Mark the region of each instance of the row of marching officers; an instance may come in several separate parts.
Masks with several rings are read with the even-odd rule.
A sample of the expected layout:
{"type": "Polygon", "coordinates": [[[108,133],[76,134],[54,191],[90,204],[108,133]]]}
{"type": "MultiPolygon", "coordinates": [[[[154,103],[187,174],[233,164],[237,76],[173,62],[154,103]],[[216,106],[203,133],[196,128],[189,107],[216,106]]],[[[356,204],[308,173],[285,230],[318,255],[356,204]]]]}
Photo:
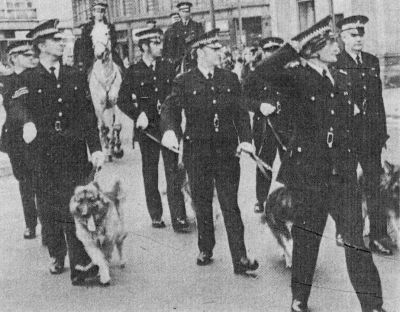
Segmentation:
{"type": "MultiPolygon", "coordinates": [[[[141,134],[140,141],[147,203],[154,227],[164,227],[157,186],[157,167],[160,150],[155,141],[161,142],[168,150],[179,150],[179,141],[183,140],[183,159],[188,175],[198,226],[198,265],[209,265],[212,261],[215,242],[212,208],[213,188],[215,184],[224,219],[235,274],[241,274],[258,269],[258,261],[248,259],[244,239],[244,228],[237,200],[240,170],[237,152],[254,153],[247,110],[253,110],[267,116],[275,112],[273,134],[279,143],[285,146],[278,180],[286,185],[292,193],[296,214],[292,231],[294,240],[292,286],[292,311],[306,311],[322,235],[328,214],[332,215],[337,223],[346,246],[345,253],[349,276],[364,312],[384,311],[380,278],[370,252],[365,250],[362,234],[361,200],[357,188],[357,132],[353,120],[356,108],[352,100],[351,77],[345,69],[334,69],[327,66],[336,62],[339,48],[327,17],[293,39],[260,64],[248,78],[246,94],[242,94],[237,75],[218,67],[220,60],[219,52],[221,45],[218,40],[218,29],[199,35],[188,43],[197,65],[190,71],[172,78],[166,69],[173,63],[160,60],[161,30],[154,28],[139,33],[139,45],[144,53],[141,62],[131,67],[120,90],[119,107],[136,122],[141,134]],[[268,81],[270,90],[264,99],[252,96],[262,91],[257,87],[268,81]],[[182,114],[186,117],[185,132],[181,130],[182,114]]],[[[180,231],[187,228],[184,210],[179,209],[180,198],[176,191],[177,155],[165,157],[169,151],[164,150],[168,197],[174,229],[180,231]]]]}
{"type": "MultiPolygon", "coordinates": [[[[245,92],[254,99],[250,104],[253,110],[267,116],[277,139],[286,151],[281,155],[282,161],[277,180],[285,184],[291,193],[295,212],[294,222],[292,230],[293,239],[292,296],[291,311],[308,311],[308,303],[321,240],[328,214],[332,215],[346,247],[345,251],[347,270],[363,311],[383,311],[382,292],[380,278],[371,254],[364,246],[361,201],[357,183],[356,171],[359,158],[359,124],[355,123],[359,108],[353,100],[357,89],[352,87],[351,67],[337,68],[330,66],[337,62],[339,52],[338,43],[330,25],[332,17],[327,17],[310,28],[296,36],[268,58],[258,65],[245,84],[245,92]],[[269,91],[262,94],[264,83],[268,82],[269,91]]],[[[342,27],[358,30],[362,25],[356,16],[343,21],[342,27]]],[[[386,128],[379,141],[381,149],[386,139],[386,128]]],[[[365,55],[364,62],[368,61],[365,55]]]]}

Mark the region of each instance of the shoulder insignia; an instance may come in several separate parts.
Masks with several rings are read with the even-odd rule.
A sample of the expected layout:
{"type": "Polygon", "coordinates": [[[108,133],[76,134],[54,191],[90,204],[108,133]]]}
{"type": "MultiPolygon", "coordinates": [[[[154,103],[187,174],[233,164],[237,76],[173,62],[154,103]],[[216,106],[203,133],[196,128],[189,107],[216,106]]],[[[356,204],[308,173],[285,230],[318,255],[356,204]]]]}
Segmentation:
{"type": "Polygon", "coordinates": [[[347,71],[346,71],[342,69],[340,69],[339,72],[345,75],[348,75],[347,71]]]}
{"type": "Polygon", "coordinates": [[[25,94],[28,94],[29,92],[27,87],[23,87],[15,91],[12,97],[12,99],[15,99],[25,94]]]}

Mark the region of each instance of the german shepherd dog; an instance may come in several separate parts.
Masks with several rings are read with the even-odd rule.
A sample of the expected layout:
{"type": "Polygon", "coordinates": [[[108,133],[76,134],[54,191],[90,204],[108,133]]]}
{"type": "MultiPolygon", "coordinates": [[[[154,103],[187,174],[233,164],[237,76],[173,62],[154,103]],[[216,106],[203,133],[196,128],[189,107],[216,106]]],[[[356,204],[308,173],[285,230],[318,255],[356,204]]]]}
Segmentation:
{"type": "MultiPolygon", "coordinates": [[[[291,233],[294,217],[294,210],[291,193],[285,186],[282,186],[272,192],[268,197],[265,208],[265,211],[262,217],[262,221],[268,224],[271,231],[277,240],[278,243],[283,250],[286,266],[290,268],[292,265],[292,259],[293,239],[291,233]]],[[[400,232],[399,228],[400,222],[400,167],[391,164],[385,160],[383,167],[384,171],[381,176],[380,183],[380,193],[381,201],[388,219],[388,226],[390,238],[396,243],[398,249],[400,249],[400,232]]],[[[365,226],[368,229],[368,211],[365,202],[365,190],[363,187],[363,179],[361,175],[359,181],[362,193],[363,203],[362,203],[365,226]]]]}
{"type": "Polygon", "coordinates": [[[100,284],[108,286],[110,281],[109,263],[111,259],[115,244],[119,254],[121,268],[125,266],[125,262],[122,249],[124,240],[128,234],[124,228],[124,221],[121,203],[124,199],[119,181],[117,181],[110,192],[103,192],[97,182],[92,182],[86,185],[77,187],[70,201],[70,210],[75,220],[77,238],[82,242],[87,253],[93,262],[85,268],[78,268],[83,271],[87,271],[91,266],[95,265],[99,266],[100,284]]]}
{"type": "MultiPolygon", "coordinates": [[[[400,249],[400,173],[400,167],[392,164],[384,160],[384,165],[383,167],[384,171],[381,176],[379,190],[380,204],[385,211],[388,223],[388,233],[393,243],[400,249]]],[[[365,181],[362,173],[359,177],[359,182],[362,193],[362,204],[364,223],[364,236],[369,235],[369,227],[368,208],[366,203],[365,186],[365,181]]]]}

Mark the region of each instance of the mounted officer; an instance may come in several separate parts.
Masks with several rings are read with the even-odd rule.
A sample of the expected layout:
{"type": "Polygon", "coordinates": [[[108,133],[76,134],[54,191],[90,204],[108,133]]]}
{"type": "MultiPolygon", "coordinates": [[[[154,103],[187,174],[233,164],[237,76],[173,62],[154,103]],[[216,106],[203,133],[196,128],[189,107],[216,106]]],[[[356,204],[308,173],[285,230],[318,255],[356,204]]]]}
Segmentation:
{"type": "Polygon", "coordinates": [[[9,156],[14,176],[18,180],[26,227],[23,236],[26,239],[32,239],[36,237],[37,216],[37,212],[35,200],[35,194],[33,182],[33,171],[29,163],[27,155],[27,148],[25,140],[27,130],[33,125],[22,102],[17,99],[28,92],[25,80],[27,76],[27,71],[35,66],[33,59],[35,56],[30,40],[22,40],[11,43],[6,50],[13,68],[13,73],[3,78],[5,92],[3,92],[4,104],[6,115],[6,120],[3,126],[1,138],[2,142],[2,148],[9,156]]]}
{"type": "Polygon", "coordinates": [[[92,39],[91,35],[94,28],[105,24],[108,28],[111,41],[111,45],[112,55],[113,60],[120,68],[123,72],[124,68],[123,63],[121,59],[116,50],[117,40],[116,33],[114,25],[108,22],[106,16],[106,12],[108,5],[105,1],[95,1],[94,2],[91,8],[91,13],[92,15],[90,21],[82,26],[82,33],[81,38],[79,42],[80,47],[77,50],[79,57],[76,58],[82,61],[85,72],[88,73],[94,62],[94,52],[92,39]]]}
{"type": "MultiPolygon", "coordinates": [[[[179,2],[177,6],[179,13],[181,19],[170,26],[171,30],[167,30],[165,34],[164,42],[163,57],[170,60],[177,67],[181,64],[181,60],[182,61],[186,54],[186,42],[187,42],[197,37],[204,32],[202,24],[193,20],[191,17],[191,7],[193,6],[191,2],[179,2]]],[[[189,54],[185,60],[189,62],[189,54]]]]}
{"type": "Polygon", "coordinates": [[[174,66],[171,62],[161,58],[163,44],[161,40],[162,30],[158,28],[150,28],[135,34],[139,39],[138,44],[143,54],[140,61],[130,67],[120,89],[118,101],[118,107],[128,116],[134,120],[138,130],[138,138],[142,156],[142,168],[147,206],[154,228],[164,228],[165,224],[162,218],[163,211],[161,197],[158,188],[158,166],[161,150],[164,161],[167,184],[167,194],[173,229],[180,233],[189,231],[189,225],[186,219],[186,213],[183,195],[181,191],[181,186],[177,178],[178,166],[178,155],[160,145],[154,139],[160,141],[161,137],[159,125],[161,105],[170,92],[172,83],[175,76],[174,66]]]}
{"type": "Polygon", "coordinates": [[[89,174],[93,166],[100,167],[104,161],[104,156],[101,149],[97,127],[97,121],[91,101],[87,97],[87,87],[86,78],[75,69],[60,63],[64,48],[63,37],[57,27],[59,20],[53,19],[40,24],[28,33],[27,37],[32,38],[34,47],[37,51],[39,56],[39,65],[30,72],[25,88],[28,92],[20,99],[25,101],[32,124],[32,129],[28,132],[30,155],[34,163],[34,172],[39,212],[41,218],[42,226],[51,260],[51,264],[49,269],[51,274],[61,274],[64,270],[64,260],[68,250],[70,264],[72,285],[80,285],[89,274],[95,275],[98,269],[95,265],[92,271],[82,272],[76,269],[77,265],[85,266],[91,262],[82,244],[76,237],[74,221],[69,211],[69,203],[75,187],[80,184],[87,183],[89,174]],[[88,160],[88,149],[91,154],[91,164],[88,160]]]}
{"type": "Polygon", "coordinates": [[[212,208],[214,182],[216,187],[226,229],[235,274],[245,274],[258,268],[258,261],[248,259],[244,241],[244,228],[237,201],[240,173],[239,159],[236,155],[236,151],[240,152],[244,150],[250,153],[254,152],[254,148],[251,144],[251,132],[248,111],[241,106],[241,88],[237,77],[234,73],[217,67],[221,61],[219,51],[222,46],[218,40],[218,28],[192,39],[190,45],[197,59],[197,66],[190,71],[176,77],[172,91],[162,106],[161,119],[163,137],[162,141],[165,146],[178,149],[181,130],[181,114],[183,109],[186,116],[186,128],[183,137],[183,158],[188,174],[193,203],[196,211],[199,254],[197,258],[197,265],[203,266],[211,263],[215,244],[214,225],[212,208]]]}
{"type": "Polygon", "coordinates": [[[286,88],[277,88],[279,94],[272,92],[270,102],[260,104],[260,111],[270,112],[278,101],[283,105],[278,124],[285,133],[292,133],[288,146],[288,151],[284,156],[277,180],[286,185],[291,194],[295,217],[292,230],[293,240],[293,261],[291,285],[292,291],[291,312],[308,311],[308,301],[312,287],[321,239],[328,215],[333,213],[341,218],[345,248],[347,270],[363,312],[383,312],[382,288],[379,275],[370,252],[364,248],[360,193],[358,192],[356,171],[357,165],[357,156],[355,142],[356,135],[352,130],[353,110],[349,85],[350,78],[346,70],[332,71],[327,66],[336,62],[339,49],[330,25],[331,17],[329,16],[297,36],[257,67],[255,73],[259,78],[274,81],[286,81],[286,88]],[[286,65],[300,57],[302,61],[291,67],[286,65]]]}
{"type": "Polygon", "coordinates": [[[363,46],[365,30],[365,24],[369,21],[366,16],[356,15],[345,18],[337,23],[337,27],[341,30],[341,37],[345,47],[338,57],[337,67],[348,72],[351,78],[352,100],[355,106],[354,117],[354,126],[358,137],[357,141],[358,159],[365,179],[368,211],[370,220],[370,250],[385,255],[393,254],[387,231],[387,217],[384,208],[380,206],[379,192],[380,176],[383,171],[381,161],[381,154],[388,138],[384,105],[382,95],[382,85],[380,77],[380,67],[378,57],[363,51],[363,46]]]}

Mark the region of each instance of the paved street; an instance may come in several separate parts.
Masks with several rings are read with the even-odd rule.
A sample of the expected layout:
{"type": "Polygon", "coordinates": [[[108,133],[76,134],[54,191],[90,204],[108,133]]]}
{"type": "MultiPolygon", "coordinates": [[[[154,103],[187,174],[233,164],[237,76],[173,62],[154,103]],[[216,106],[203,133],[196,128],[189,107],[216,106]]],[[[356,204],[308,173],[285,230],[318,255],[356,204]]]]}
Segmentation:
{"type": "MultiPolygon", "coordinates": [[[[100,172],[98,179],[103,186],[110,185],[111,177],[115,176],[121,179],[127,194],[125,209],[129,234],[125,247],[128,262],[125,269],[120,269],[115,258],[112,264],[112,286],[103,289],[94,283],[85,287],[74,287],[70,284],[68,271],[59,276],[51,276],[48,271],[48,257],[46,249],[41,246],[40,237],[31,241],[23,240],[22,235],[24,227],[21,204],[16,180],[11,176],[0,177],[0,254],[0,311],[218,311],[267,311],[275,312],[288,311],[291,299],[290,288],[290,270],[285,267],[276,243],[267,227],[260,223],[259,216],[252,212],[255,197],[254,164],[247,158],[242,159],[242,176],[239,194],[239,201],[245,225],[245,235],[249,255],[258,259],[260,263],[257,280],[233,275],[225,230],[219,208],[215,209],[217,246],[214,251],[214,263],[207,267],[199,267],[195,265],[197,233],[177,234],[171,230],[168,209],[164,213],[167,229],[152,229],[146,208],[141,173],[139,149],[132,150],[128,142],[125,146],[127,154],[122,160],[108,165],[100,172]]],[[[334,238],[334,225],[330,219],[322,242],[315,283],[309,303],[312,312],[342,311],[359,312],[358,302],[345,271],[344,250],[336,246],[334,238]]],[[[400,305],[400,257],[398,252],[394,257],[374,257],[382,278],[385,306],[393,311],[400,305]]],[[[391,137],[388,146],[388,157],[399,163],[399,134],[398,120],[392,118],[389,122],[391,137]]],[[[164,177],[159,183],[163,194],[164,207],[167,207],[164,177]]],[[[131,129],[126,126],[125,134],[128,138],[131,129]]],[[[193,218],[193,211],[188,206],[188,215],[193,218]]]]}

